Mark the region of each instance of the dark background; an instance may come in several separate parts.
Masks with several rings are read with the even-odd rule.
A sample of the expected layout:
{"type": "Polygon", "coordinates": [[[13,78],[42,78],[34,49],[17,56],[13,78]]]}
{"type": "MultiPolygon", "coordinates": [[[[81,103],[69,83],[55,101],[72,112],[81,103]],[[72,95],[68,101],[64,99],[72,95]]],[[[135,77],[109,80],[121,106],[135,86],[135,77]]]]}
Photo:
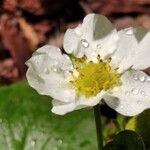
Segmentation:
{"type": "Polygon", "coordinates": [[[37,48],[47,43],[52,44],[59,47],[62,47],[63,36],[66,29],[70,27],[75,27],[78,23],[82,21],[83,17],[87,14],[93,12],[105,15],[114,23],[118,30],[126,27],[138,25],[144,26],[146,28],[150,29],[150,0],[1,0],[0,3],[0,85],[13,83],[20,80],[25,78],[26,67],[24,64],[25,62],[37,48]]]}

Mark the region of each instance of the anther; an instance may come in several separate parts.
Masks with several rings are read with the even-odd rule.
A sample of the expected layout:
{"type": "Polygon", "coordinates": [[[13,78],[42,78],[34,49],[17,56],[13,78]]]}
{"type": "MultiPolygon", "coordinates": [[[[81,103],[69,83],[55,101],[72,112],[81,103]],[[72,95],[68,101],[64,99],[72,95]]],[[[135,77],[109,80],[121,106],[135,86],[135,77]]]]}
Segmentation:
{"type": "Polygon", "coordinates": [[[107,59],[107,63],[108,61],[110,63],[112,59],[111,57],[107,59]]]}

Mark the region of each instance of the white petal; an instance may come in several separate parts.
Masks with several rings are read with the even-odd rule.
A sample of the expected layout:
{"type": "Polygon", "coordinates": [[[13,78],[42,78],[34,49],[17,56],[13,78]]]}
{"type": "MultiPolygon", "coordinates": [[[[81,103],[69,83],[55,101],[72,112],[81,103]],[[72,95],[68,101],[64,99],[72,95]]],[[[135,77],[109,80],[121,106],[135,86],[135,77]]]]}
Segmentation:
{"type": "Polygon", "coordinates": [[[80,30],[80,27],[78,27],[74,29],[68,29],[65,34],[64,37],[64,39],[63,46],[66,52],[70,54],[71,53],[77,54],[78,52],[78,48],[80,41],[81,38],[79,37],[82,35],[79,34],[80,30]]]}
{"type": "Polygon", "coordinates": [[[83,24],[78,27],[74,29],[68,29],[65,35],[64,40],[64,48],[67,53],[73,53],[75,56],[80,57],[84,55],[85,55],[89,58],[88,59],[92,60],[96,58],[98,54],[103,58],[108,56],[114,52],[117,46],[118,36],[117,32],[113,25],[111,23],[105,16],[93,14],[90,14],[86,16],[83,21],[83,24]]]}
{"type": "Polygon", "coordinates": [[[60,69],[67,70],[72,70],[73,68],[72,63],[70,59],[67,55],[63,54],[63,56],[60,49],[54,46],[50,45],[46,45],[38,49],[37,50],[32,56],[34,56],[26,62],[26,65],[29,66],[31,61],[32,64],[32,61],[37,64],[37,65],[40,69],[45,67],[42,65],[46,65],[50,67],[53,66],[57,66],[57,64],[62,68],[60,69]],[[42,58],[45,57],[44,59],[42,58]],[[46,59],[47,61],[44,60],[46,59]],[[37,57],[34,57],[35,56],[37,57]]]}
{"type": "Polygon", "coordinates": [[[150,87],[149,76],[147,76],[144,72],[140,71],[129,71],[125,73],[124,73],[122,77],[121,76],[122,85],[119,87],[115,88],[112,92],[113,93],[108,93],[104,98],[106,103],[112,108],[116,110],[118,112],[124,115],[128,116],[132,116],[136,115],[140,113],[144,110],[148,108],[150,108],[150,87]]]}
{"type": "Polygon", "coordinates": [[[27,77],[28,83],[29,81],[30,86],[37,90],[39,94],[47,95],[52,97],[61,101],[65,101],[66,102],[74,100],[75,96],[75,90],[74,90],[70,87],[69,83],[66,79],[66,77],[67,71],[71,69],[72,67],[71,61],[68,59],[66,55],[62,55],[60,51],[58,48],[51,46],[44,46],[36,51],[33,55],[26,63],[28,66],[29,67],[26,75],[27,77]]]}
{"type": "MultiPolygon", "coordinates": [[[[147,30],[143,28],[140,30],[141,32],[136,33],[139,34],[139,42],[140,40],[139,44],[138,51],[134,59],[134,64],[132,68],[134,69],[138,69],[136,70],[141,69],[139,70],[145,69],[149,67],[150,67],[150,32],[147,30]],[[143,36],[145,37],[142,37],[143,36]]],[[[137,36],[138,38],[138,35],[137,36]]]]}
{"type": "Polygon", "coordinates": [[[94,51],[99,54],[100,54],[101,57],[104,58],[108,56],[114,52],[117,46],[118,39],[118,35],[116,30],[114,26],[111,23],[105,16],[101,15],[93,14],[89,14],[84,18],[82,26],[83,34],[82,38],[87,40],[89,42],[89,46],[87,50],[85,48],[85,52],[83,53],[87,54],[88,57],[90,57],[90,52],[92,55],[93,51],[94,51]],[[88,54],[86,53],[88,49],[88,54]]]}
{"type": "Polygon", "coordinates": [[[112,65],[116,68],[118,67],[120,72],[121,72],[131,67],[133,63],[133,59],[135,56],[137,48],[138,44],[137,46],[137,41],[134,36],[134,34],[127,34],[129,33],[127,32],[132,33],[134,32],[134,28],[126,28],[128,29],[124,29],[118,32],[119,38],[118,44],[118,48],[112,56],[112,62],[111,60],[112,65]]]}
{"type": "Polygon", "coordinates": [[[83,96],[76,96],[76,99],[74,101],[70,102],[61,102],[55,99],[53,101],[53,105],[52,112],[60,115],[63,115],[69,112],[80,109],[88,107],[91,107],[96,105],[101,102],[102,99],[105,93],[103,90],[102,92],[101,92],[95,96],[91,98],[87,98],[83,96]]]}
{"type": "Polygon", "coordinates": [[[63,115],[74,110],[75,108],[75,104],[73,102],[69,103],[65,103],[61,102],[58,100],[55,99],[51,102],[53,103],[53,107],[51,111],[56,114],[61,115],[63,115]]]}
{"type": "Polygon", "coordinates": [[[119,43],[118,48],[115,52],[112,57],[112,63],[111,61],[112,66],[116,67],[116,68],[118,67],[120,72],[122,72],[130,68],[131,67],[134,69],[139,69],[141,70],[147,68],[149,65],[150,67],[150,61],[149,57],[150,53],[149,49],[148,49],[150,45],[150,35],[147,30],[141,27],[137,27],[135,28],[129,27],[131,28],[124,29],[118,32],[119,38],[118,45],[119,43]]]}
{"type": "Polygon", "coordinates": [[[101,102],[101,101],[103,97],[106,92],[102,91],[101,92],[97,94],[97,95],[93,97],[87,98],[83,96],[77,97],[76,100],[76,109],[82,109],[80,108],[90,107],[94,106],[101,102]]]}
{"type": "Polygon", "coordinates": [[[46,45],[42,47],[38,49],[37,49],[35,53],[33,53],[33,55],[44,54],[48,54],[50,57],[55,58],[60,57],[61,53],[61,50],[58,48],[54,46],[50,45],[46,45]]]}

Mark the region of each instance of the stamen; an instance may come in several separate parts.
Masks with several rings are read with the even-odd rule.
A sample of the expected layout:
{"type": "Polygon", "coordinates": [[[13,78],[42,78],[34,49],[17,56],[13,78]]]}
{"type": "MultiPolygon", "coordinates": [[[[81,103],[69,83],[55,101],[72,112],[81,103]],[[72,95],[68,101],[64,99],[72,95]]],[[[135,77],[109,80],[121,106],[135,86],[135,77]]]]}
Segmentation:
{"type": "MultiPolygon", "coordinates": [[[[120,84],[120,77],[121,75],[114,69],[110,66],[108,61],[104,61],[100,59],[98,63],[95,63],[91,61],[87,63],[87,57],[81,64],[81,59],[84,60],[81,58],[76,58],[76,59],[77,60],[72,62],[75,63],[74,66],[77,66],[75,71],[73,73],[74,79],[71,83],[79,95],[81,95],[87,97],[95,96],[100,92],[103,90],[105,90],[106,91],[111,89],[120,84]]],[[[97,57],[100,58],[100,56],[97,57]]]]}

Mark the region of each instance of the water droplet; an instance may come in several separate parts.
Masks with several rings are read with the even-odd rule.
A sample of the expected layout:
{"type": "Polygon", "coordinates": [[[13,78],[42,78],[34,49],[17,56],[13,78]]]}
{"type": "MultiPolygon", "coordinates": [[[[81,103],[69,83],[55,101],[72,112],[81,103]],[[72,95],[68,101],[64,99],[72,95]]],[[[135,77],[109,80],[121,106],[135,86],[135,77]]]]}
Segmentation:
{"type": "Polygon", "coordinates": [[[149,82],[150,82],[150,77],[148,76],[146,80],[149,82]]]}
{"type": "Polygon", "coordinates": [[[144,91],[140,91],[141,94],[144,95],[145,95],[145,92],[144,91]]]}
{"type": "Polygon", "coordinates": [[[126,30],[125,28],[125,33],[128,35],[132,35],[137,31],[135,29],[131,28],[127,28],[126,30]]]}
{"type": "Polygon", "coordinates": [[[130,93],[131,92],[127,91],[124,93],[128,96],[130,93]]]}
{"type": "Polygon", "coordinates": [[[82,46],[86,48],[90,47],[89,46],[89,44],[86,39],[82,39],[81,42],[82,46]]]}
{"type": "Polygon", "coordinates": [[[134,80],[138,81],[137,80],[139,79],[138,76],[134,76],[134,80]]]}
{"type": "Polygon", "coordinates": [[[143,96],[146,98],[148,98],[148,96],[146,95],[143,96]]]}
{"type": "Polygon", "coordinates": [[[73,71],[74,69],[74,67],[72,65],[70,68],[70,71],[73,71]]]}
{"type": "Polygon", "coordinates": [[[79,27],[76,27],[74,31],[75,31],[75,33],[79,36],[83,35],[82,34],[79,27]]]}
{"type": "Polygon", "coordinates": [[[64,55],[64,56],[67,60],[71,60],[70,59],[68,55],[64,55]]]}
{"type": "Polygon", "coordinates": [[[142,83],[143,82],[146,80],[146,77],[144,76],[140,76],[139,79],[142,83]]]}
{"type": "Polygon", "coordinates": [[[31,146],[35,146],[36,142],[36,140],[32,140],[31,142],[31,146]]]}
{"type": "Polygon", "coordinates": [[[101,48],[101,44],[97,44],[97,48],[100,49],[101,48]]]}
{"type": "Polygon", "coordinates": [[[121,104],[120,108],[123,109],[124,108],[121,104]]]}
{"type": "Polygon", "coordinates": [[[45,74],[48,74],[49,72],[48,68],[45,68],[44,71],[45,74]]]}
{"type": "Polygon", "coordinates": [[[134,89],[133,87],[132,92],[135,96],[136,95],[140,92],[139,91],[138,89],[134,89]]]}
{"type": "Polygon", "coordinates": [[[58,145],[61,145],[63,143],[62,139],[58,139],[57,143],[58,141],[58,145]]]}
{"type": "Polygon", "coordinates": [[[59,70],[55,67],[52,67],[52,69],[55,73],[56,72],[59,70]]]}
{"type": "Polygon", "coordinates": [[[58,48],[57,47],[57,51],[61,52],[62,51],[58,48]]]}

